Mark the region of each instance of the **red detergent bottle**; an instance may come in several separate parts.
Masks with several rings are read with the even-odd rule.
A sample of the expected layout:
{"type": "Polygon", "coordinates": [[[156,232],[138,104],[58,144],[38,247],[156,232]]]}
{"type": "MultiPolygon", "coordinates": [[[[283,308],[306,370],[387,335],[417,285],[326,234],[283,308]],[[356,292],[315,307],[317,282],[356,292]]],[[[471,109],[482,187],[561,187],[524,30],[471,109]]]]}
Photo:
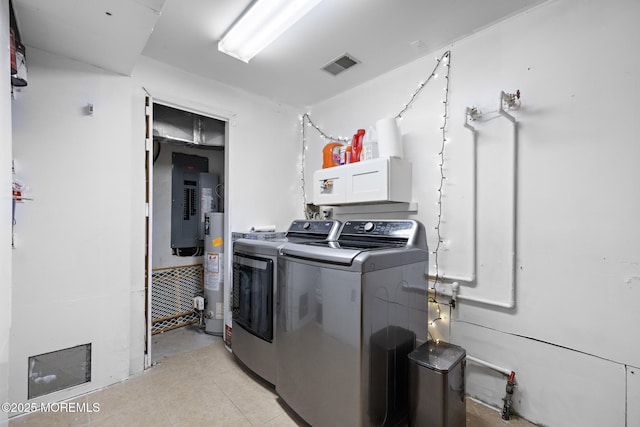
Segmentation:
{"type": "Polygon", "coordinates": [[[351,145],[352,147],[351,159],[351,163],[359,162],[361,156],[363,145],[363,141],[365,133],[365,129],[358,129],[356,133],[353,137],[351,145]]]}

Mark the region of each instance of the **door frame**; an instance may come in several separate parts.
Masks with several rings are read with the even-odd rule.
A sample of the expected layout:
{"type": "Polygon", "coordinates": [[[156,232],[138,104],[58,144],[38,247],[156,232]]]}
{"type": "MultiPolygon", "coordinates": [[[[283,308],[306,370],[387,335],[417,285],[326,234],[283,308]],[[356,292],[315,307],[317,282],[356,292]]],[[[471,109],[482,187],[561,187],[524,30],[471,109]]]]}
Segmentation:
{"type": "MultiPolygon", "coordinates": [[[[231,248],[229,242],[231,242],[228,221],[229,208],[228,203],[229,173],[229,152],[230,130],[237,114],[226,110],[217,109],[210,106],[200,105],[194,102],[182,100],[178,102],[171,101],[172,97],[152,95],[148,90],[143,88],[146,93],[145,98],[145,257],[145,334],[144,357],[144,369],[152,368],[152,324],[151,307],[152,299],[153,237],[153,104],[159,104],[219,120],[225,122],[224,143],[224,198],[223,202],[224,224],[224,251],[228,253],[231,248]]],[[[228,266],[230,257],[225,257],[225,273],[224,282],[228,283],[229,275],[229,270],[228,266]]],[[[228,293],[225,289],[223,309],[223,316],[225,320],[228,304],[228,293]]]]}

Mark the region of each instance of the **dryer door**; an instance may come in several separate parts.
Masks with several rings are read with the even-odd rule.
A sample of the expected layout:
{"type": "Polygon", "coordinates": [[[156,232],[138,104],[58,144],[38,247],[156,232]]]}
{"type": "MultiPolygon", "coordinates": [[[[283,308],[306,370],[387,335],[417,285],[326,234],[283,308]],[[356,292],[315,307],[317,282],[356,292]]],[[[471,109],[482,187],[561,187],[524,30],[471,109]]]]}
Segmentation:
{"type": "Polygon", "coordinates": [[[242,254],[235,254],[233,258],[233,321],[252,334],[270,343],[273,339],[273,276],[274,263],[272,259],[256,257],[242,254]]]}

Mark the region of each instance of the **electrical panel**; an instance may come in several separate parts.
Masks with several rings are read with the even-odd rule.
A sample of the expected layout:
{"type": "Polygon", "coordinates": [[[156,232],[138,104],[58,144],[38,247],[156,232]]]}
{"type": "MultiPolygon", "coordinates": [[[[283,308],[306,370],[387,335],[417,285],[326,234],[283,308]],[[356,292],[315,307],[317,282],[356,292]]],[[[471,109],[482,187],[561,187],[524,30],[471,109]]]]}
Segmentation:
{"type": "Polygon", "coordinates": [[[201,204],[200,179],[201,173],[208,173],[208,158],[180,153],[173,153],[172,162],[172,197],[171,220],[171,245],[176,255],[196,255],[198,248],[203,248],[203,239],[200,232],[202,219],[204,215],[200,205],[201,204]]]}

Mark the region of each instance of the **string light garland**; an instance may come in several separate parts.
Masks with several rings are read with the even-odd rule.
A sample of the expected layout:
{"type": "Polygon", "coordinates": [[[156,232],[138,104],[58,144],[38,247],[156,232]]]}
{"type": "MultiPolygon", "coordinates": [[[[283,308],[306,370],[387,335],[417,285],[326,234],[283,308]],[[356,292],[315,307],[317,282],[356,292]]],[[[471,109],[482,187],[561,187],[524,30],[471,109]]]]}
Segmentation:
{"type": "Polygon", "coordinates": [[[306,186],[305,175],[306,152],[307,150],[306,139],[306,135],[304,123],[305,117],[309,116],[306,114],[301,117],[302,127],[302,140],[301,167],[301,186],[303,201],[303,213],[306,219],[309,219],[307,208],[306,186]]]}
{"type": "MultiPolygon", "coordinates": [[[[444,63],[445,69],[444,77],[446,84],[444,90],[443,110],[441,132],[441,146],[438,154],[440,178],[437,190],[437,220],[435,228],[437,236],[436,248],[430,253],[434,255],[434,262],[435,274],[433,284],[431,288],[434,292],[434,297],[429,298],[429,302],[436,304],[437,316],[427,326],[434,326],[436,321],[445,320],[441,315],[440,304],[449,305],[438,301],[435,297],[437,284],[440,280],[439,261],[439,253],[441,246],[444,242],[441,232],[442,218],[442,196],[444,184],[446,177],[444,173],[445,159],[445,144],[447,140],[446,135],[449,112],[449,80],[451,51],[445,51],[441,57],[436,59],[436,64],[426,79],[420,83],[409,99],[394,118],[401,119],[417,100],[420,94],[430,81],[438,77],[437,71],[444,63]]],[[[305,129],[306,125],[314,128],[323,139],[332,141],[349,142],[350,138],[336,137],[326,133],[312,121],[308,112],[301,117],[302,137],[302,164],[301,173],[302,189],[305,215],[308,215],[305,182],[305,153],[307,149],[307,145],[305,129]]]]}
{"type": "MultiPolygon", "coordinates": [[[[437,237],[436,246],[432,252],[434,259],[435,274],[433,284],[431,289],[434,291],[432,301],[437,304],[439,304],[436,298],[436,287],[440,279],[439,262],[439,251],[441,246],[444,242],[441,232],[442,216],[442,195],[444,184],[446,177],[444,173],[445,159],[445,145],[447,140],[446,135],[448,119],[449,95],[449,73],[450,61],[445,60],[446,71],[445,80],[446,84],[445,89],[445,98],[443,102],[443,123],[440,128],[441,134],[441,146],[438,154],[439,158],[439,165],[440,179],[437,191],[437,208],[438,206],[437,220],[435,228],[437,237]]],[[[432,75],[435,76],[435,69],[432,75]]],[[[438,305],[438,314],[440,311],[438,305]]],[[[448,59],[449,55],[445,58],[448,59]]]]}
{"type": "MultiPolygon", "coordinates": [[[[427,323],[427,331],[430,327],[435,327],[437,321],[445,321],[441,313],[440,303],[437,299],[436,287],[440,279],[439,255],[441,246],[444,242],[441,232],[442,218],[442,205],[443,189],[446,178],[444,173],[445,161],[445,151],[447,139],[447,131],[449,103],[449,90],[450,52],[446,52],[438,63],[438,67],[443,60],[446,68],[445,81],[445,97],[443,101],[443,105],[442,126],[440,127],[441,139],[440,151],[438,153],[440,179],[437,191],[437,219],[435,228],[437,240],[435,249],[431,252],[434,257],[434,262],[435,274],[432,287],[433,293],[433,297],[428,300],[436,305],[437,314],[432,321],[427,323]]],[[[429,78],[437,77],[436,73],[437,65],[429,78]]],[[[454,305],[444,304],[450,306],[450,310],[454,305]]]]}
{"type": "Polygon", "coordinates": [[[429,323],[430,326],[434,326],[436,321],[441,320],[442,320],[441,310],[439,305],[436,301],[437,306],[436,307],[437,313],[437,317],[435,318],[430,322],[429,323]]]}
{"type": "Polygon", "coordinates": [[[322,131],[322,129],[314,123],[311,119],[309,115],[309,113],[305,113],[302,118],[303,122],[303,126],[304,124],[304,120],[306,119],[309,126],[313,127],[320,135],[323,139],[328,140],[335,141],[348,142],[352,139],[345,137],[336,137],[332,135],[329,135],[322,131]]]}
{"type": "Polygon", "coordinates": [[[301,116],[302,140],[301,172],[301,188],[304,208],[303,213],[306,219],[311,219],[311,214],[307,208],[308,206],[306,192],[305,170],[306,158],[306,152],[308,148],[306,138],[305,125],[312,127],[316,130],[323,139],[327,140],[345,142],[349,142],[351,138],[341,137],[335,137],[332,135],[327,134],[311,120],[308,112],[301,116]]]}
{"type": "MultiPolygon", "coordinates": [[[[409,101],[404,106],[402,110],[395,116],[397,119],[401,119],[404,114],[412,105],[415,101],[422,90],[428,84],[430,80],[437,77],[436,71],[444,60],[447,70],[445,78],[448,80],[449,76],[449,67],[451,52],[447,50],[440,58],[436,60],[436,64],[434,68],[426,80],[420,83],[417,90],[413,93],[409,101]]],[[[448,103],[448,82],[447,85],[446,92],[445,104],[448,103]]]]}

